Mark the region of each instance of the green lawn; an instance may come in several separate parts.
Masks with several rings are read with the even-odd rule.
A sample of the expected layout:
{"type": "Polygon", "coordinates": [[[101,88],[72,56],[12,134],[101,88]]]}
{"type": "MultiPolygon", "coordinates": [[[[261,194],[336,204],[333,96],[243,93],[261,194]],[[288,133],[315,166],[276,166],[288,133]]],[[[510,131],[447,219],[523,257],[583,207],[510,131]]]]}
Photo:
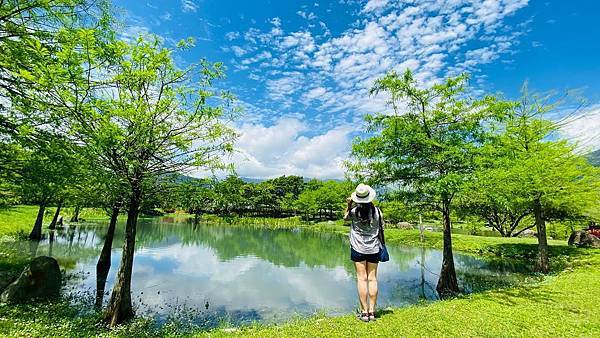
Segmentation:
{"type": "MultiPolygon", "coordinates": [[[[568,247],[564,241],[550,241],[550,250],[553,274],[534,284],[490,291],[439,302],[429,302],[414,306],[383,310],[380,319],[373,323],[361,323],[350,314],[339,317],[321,316],[274,326],[260,325],[238,329],[216,329],[208,332],[195,330],[173,321],[159,327],[150,320],[140,318],[115,330],[108,330],[99,323],[99,315],[90,311],[84,312],[65,301],[31,305],[0,305],[0,336],[189,336],[245,336],[268,337],[330,336],[349,337],[376,336],[600,336],[600,317],[597,312],[600,301],[600,249],[579,249],[568,247]]],[[[502,257],[530,264],[536,257],[537,239],[482,237],[455,234],[452,239],[455,250],[478,255],[491,259],[502,257]]],[[[442,233],[426,232],[424,242],[420,242],[418,231],[391,229],[386,231],[388,245],[424,246],[442,248],[442,233]]],[[[18,231],[19,225],[28,232],[36,211],[35,207],[20,206],[9,212],[0,213],[0,235],[18,231]],[[30,217],[27,221],[19,220],[19,217],[30,217]]],[[[15,249],[9,236],[0,241],[0,271],[13,272],[21,269],[27,261],[25,253],[15,249]]],[[[314,225],[302,225],[307,229],[347,234],[348,228],[338,224],[323,223],[314,225]]],[[[246,226],[260,226],[250,222],[246,226]]],[[[285,223],[274,227],[287,227],[285,223]]]]}
{"type": "MultiPolygon", "coordinates": [[[[0,235],[5,235],[22,232],[27,234],[31,231],[37,215],[38,208],[35,206],[24,206],[20,205],[18,206],[10,207],[7,209],[0,209],[0,235]]],[[[48,208],[48,211],[55,212],[55,208],[48,208]]],[[[51,218],[49,217],[48,223],[50,222],[51,218]]]]}
{"type": "MultiPolygon", "coordinates": [[[[6,209],[0,209],[0,236],[18,233],[24,233],[28,235],[32,228],[37,216],[38,206],[19,205],[17,206],[13,206],[6,209]]],[[[80,211],[80,218],[85,219],[95,219],[93,220],[108,218],[103,210],[90,208],[87,208],[80,211]]],[[[44,222],[44,226],[47,226],[51,221],[56,209],[55,207],[47,207],[45,213],[44,222]]],[[[67,207],[61,209],[61,214],[66,221],[73,215],[73,208],[67,207]]]]}

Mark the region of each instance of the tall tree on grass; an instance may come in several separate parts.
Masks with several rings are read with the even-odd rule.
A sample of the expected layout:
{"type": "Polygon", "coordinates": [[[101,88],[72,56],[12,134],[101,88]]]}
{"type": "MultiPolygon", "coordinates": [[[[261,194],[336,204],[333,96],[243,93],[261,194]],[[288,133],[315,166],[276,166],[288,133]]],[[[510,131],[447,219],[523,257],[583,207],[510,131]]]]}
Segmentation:
{"type": "Polygon", "coordinates": [[[515,237],[527,230],[534,228],[536,223],[532,221],[532,207],[527,197],[522,195],[523,190],[520,182],[512,179],[516,173],[512,170],[518,170],[513,163],[500,163],[500,158],[494,158],[494,151],[489,151],[490,156],[486,160],[492,160],[496,164],[486,163],[474,175],[472,180],[466,183],[466,189],[469,193],[460,196],[459,202],[461,215],[473,215],[485,221],[487,225],[497,231],[503,237],[515,237]]]}
{"type": "Polygon", "coordinates": [[[60,204],[64,194],[81,178],[80,161],[77,152],[77,147],[69,141],[58,137],[46,137],[46,140],[37,139],[35,147],[31,147],[31,151],[25,151],[24,159],[20,162],[15,184],[19,187],[19,192],[23,202],[37,205],[39,207],[37,216],[28,239],[40,241],[42,234],[42,224],[46,207],[53,203],[60,204]]]}
{"type": "Polygon", "coordinates": [[[546,229],[547,220],[584,216],[600,201],[600,171],[587,162],[584,156],[575,154],[575,146],[557,137],[561,123],[548,119],[547,115],[556,108],[559,101],[551,103],[553,97],[530,95],[524,86],[522,99],[504,104],[505,110],[499,123],[495,124],[497,133],[491,138],[485,147],[484,156],[479,157],[481,168],[469,184],[478,191],[473,195],[482,197],[480,202],[504,215],[519,215],[516,220],[529,212],[533,217],[533,223],[524,228],[536,227],[538,240],[538,251],[535,270],[546,274],[550,270],[546,229]]]}
{"type": "MultiPolygon", "coordinates": [[[[64,158],[65,150],[52,147],[58,138],[68,143],[68,139],[62,131],[56,129],[56,124],[62,121],[57,108],[64,106],[64,102],[55,100],[48,95],[55,84],[67,78],[60,75],[65,73],[60,61],[63,44],[69,36],[63,32],[75,33],[84,27],[100,27],[106,31],[110,16],[107,10],[107,1],[69,0],[8,0],[0,2],[0,171],[12,180],[20,179],[26,182],[41,180],[48,182],[43,173],[58,169],[63,163],[52,163],[34,170],[29,170],[54,157],[64,158]],[[14,149],[21,149],[27,158],[14,158],[14,149]]],[[[37,204],[48,204],[47,197],[41,197],[40,192],[47,183],[40,183],[39,187],[29,185],[24,192],[37,204]]],[[[32,233],[33,237],[39,238],[37,228],[42,225],[40,216],[32,233]]],[[[64,176],[67,180],[70,169],[66,168],[64,176]]]]}
{"type": "Polygon", "coordinates": [[[172,51],[163,47],[158,38],[140,38],[128,45],[117,41],[112,45],[113,61],[98,81],[104,86],[89,86],[88,78],[97,76],[94,65],[84,61],[83,76],[74,77],[77,87],[93,88],[92,94],[83,96],[64,91],[56,94],[78,103],[79,108],[69,110],[68,115],[71,121],[72,135],[82,142],[98,163],[126,183],[128,192],[126,229],[122,257],[115,283],[105,316],[106,321],[113,326],[132,318],[134,314],[131,298],[131,280],[138,215],[143,198],[149,195],[165,175],[186,171],[198,166],[206,168],[222,167],[222,155],[232,151],[232,144],[235,134],[225,123],[225,119],[231,117],[233,96],[226,92],[215,92],[212,82],[224,76],[222,65],[203,61],[183,69],[178,68],[173,61],[172,51]]]}
{"type": "Polygon", "coordinates": [[[194,224],[198,223],[202,214],[213,210],[216,196],[212,188],[213,180],[207,179],[193,179],[182,183],[178,186],[177,190],[178,206],[185,210],[189,213],[194,215],[194,224]]]}
{"type": "Polygon", "coordinates": [[[468,97],[465,91],[468,76],[464,75],[447,79],[444,83],[422,88],[418,85],[411,72],[407,70],[402,76],[392,71],[376,82],[370,93],[375,94],[382,92],[388,94],[392,112],[388,114],[379,114],[367,117],[369,138],[355,140],[352,150],[353,160],[347,164],[350,171],[359,178],[366,179],[374,184],[398,186],[407,202],[441,213],[443,228],[443,260],[437,290],[443,296],[454,294],[459,291],[453,258],[451,228],[451,213],[454,199],[462,190],[463,184],[474,168],[474,159],[477,155],[479,146],[486,135],[482,123],[488,116],[488,105],[493,99],[474,100],[468,97]]]}

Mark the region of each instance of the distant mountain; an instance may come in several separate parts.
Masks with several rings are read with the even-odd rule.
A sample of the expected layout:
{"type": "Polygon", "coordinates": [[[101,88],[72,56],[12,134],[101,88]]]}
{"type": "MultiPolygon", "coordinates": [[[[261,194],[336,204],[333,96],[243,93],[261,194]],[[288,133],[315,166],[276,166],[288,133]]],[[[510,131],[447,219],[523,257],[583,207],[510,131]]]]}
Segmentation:
{"type": "MultiPolygon", "coordinates": [[[[249,183],[260,183],[266,181],[267,179],[252,178],[246,177],[240,177],[244,182],[249,183]]],[[[323,181],[333,180],[334,181],[341,182],[344,180],[340,179],[320,179],[323,181]]],[[[314,178],[304,177],[303,176],[303,180],[305,183],[308,182],[314,178]]]]}
{"type": "MultiPolygon", "coordinates": [[[[175,178],[175,182],[180,183],[186,183],[192,181],[198,180],[201,178],[197,178],[182,174],[177,174],[175,178]]],[[[241,176],[240,179],[246,183],[250,183],[255,184],[263,182],[267,180],[267,179],[256,178],[246,177],[241,176]]],[[[313,178],[303,177],[303,180],[305,183],[311,180],[313,178]]],[[[332,179],[332,180],[340,182],[344,180],[338,179],[332,179]]]]}
{"type": "Polygon", "coordinates": [[[587,155],[589,161],[592,165],[600,167],[600,149],[599,149],[595,151],[594,151],[587,155]]]}
{"type": "Polygon", "coordinates": [[[266,180],[264,179],[253,178],[245,177],[240,177],[241,180],[247,183],[260,183],[266,180]]]}

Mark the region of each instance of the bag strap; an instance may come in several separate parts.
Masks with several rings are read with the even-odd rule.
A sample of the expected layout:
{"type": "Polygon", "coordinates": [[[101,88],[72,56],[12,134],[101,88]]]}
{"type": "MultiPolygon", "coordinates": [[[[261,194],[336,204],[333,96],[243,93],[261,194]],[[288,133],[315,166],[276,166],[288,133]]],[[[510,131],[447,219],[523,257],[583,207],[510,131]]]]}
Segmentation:
{"type": "Polygon", "coordinates": [[[375,207],[379,217],[379,227],[380,241],[382,245],[385,245],[385,241],[383,225],[383,220],[381,212],[379,208],[377,207],[375,207]]]}

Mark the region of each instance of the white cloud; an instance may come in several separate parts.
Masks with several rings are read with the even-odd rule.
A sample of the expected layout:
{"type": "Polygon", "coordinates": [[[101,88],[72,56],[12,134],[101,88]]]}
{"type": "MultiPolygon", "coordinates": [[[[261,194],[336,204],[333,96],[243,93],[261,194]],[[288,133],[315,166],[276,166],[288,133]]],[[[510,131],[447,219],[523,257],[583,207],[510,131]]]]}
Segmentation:
{"type": "Polygon", "coordinates": [[[120,35],[123,40],[127,41],[131,41],[135,40],[140,36],[146,36],[150,34],[150,30],[149,27],[140,25],[130,25],[126,27],[124,31],[122,31],[120,35]]]}
{"type": "Polygon", "coordinates": [[[190,0],[182,0],[181,3],[181,8],[183,12],[197,12],[198,8],[198,6],[194,1],[190,0]]]}
{"type": "Polygon", "coordinates": [[[297,72],[288,72],[283,75],[285,76],[275,79],[270,79],[266,81],[268,97],[280,103],[285,107],[291,107],[293,94],[301,90],[304,77],[303,73],[297,72]]]}
{"type": "MultiPolygon", "coordinates": [[[[415,72],[415,77],[424,85],[430,85],[449,75],[454,75],[464,71],[477,71],[478,66],[492,62],[513,50],[519,34],[504,24],[503,19],[528,4],[526,0],[481,1],[456,0],[401,3],[378,0],[367,1],[362,11],[364,15],[349,29],[336,36],[331,36],[325,22],[316,27],[321,35],[313,34],[312,29],[305,29],[281,35],[266,33],[254,28],[246,32],[246,40],[271,52],[274,62],[260,64],[268,72],[303,72],[302,77],[296,76],[295,81],[282,83],[277,80],[267,81],[266,96],[286,108],[292,107],[296,101],[311,98],[309,90],[326,85],[331,96],[319,107],[328,109],[329,113],[340,112],[340,120],[347,121],[350,116],[380,111],[384,106],[384,97],[369,97],[368,91],[375,79],[392,69],[401,72],[408,68],[415,72]],[[291,84],[305,92],[290,89],[291,84]]],[[[270,22],[280,30],[281,21],[276,18],[270,22]]],[[[257,61],[251,58],[239,61],[243,65],[257,61]]],[[[298,15],[308,18],[310,13],[299,10],[298,15]]]]}
{"type": "Polygon", "coordinates": [[[240,33],[238,32],[229,32],[225,34],[226,39],[230,41],[234,40],[240,37],[240,33]]]}
{"type": "Polygon", "coordinates": [[[246,54],[247,52],[246,50],[238,46],[235,46],[235,45],[231,47],[231,49],[237,57],[240,57],[246,54]]]}
{"type": "Polygon", "coordinates": [[[314,13],[310,12],[301,11],[297,11],[296,14],[307,20],[311,20],[316,19],[316,15],[314,13]]]}
{"type": "MultiPolygon", "coordinates": [[[[262,61],[263,60],[267,60],[272,58],[272,54],[268,51],[262,51],[253,57],[246,59],[242,60],[241,64],[246,65],[247,65],[262,61]]],[[[244,53],[239,56],[245,54],[245,50],[244,53]]]]}
{"type": "Polygon", "coordinates": [[[384,9],[388,4],[389,0],[369,0],[367,4],[365,6],[363,10],[363,12],[373,12],[384,9]]]}
{"type": "Polygon", "coordinates": [[[347,156],[350,144],[350,134],[356,129],[347,125],[341,126],[320,134],[309,136],[314,131],[307,123],[295,118],[281,118],[269,127],[259,123],[245,123],[236,130],[241,134],[235,146],[240,151],[233,160],[236,165],[237,172],[242,176],[264,178],[278,176],[283,174],[322,178],[343,178],[342,162],[347,156]]]}
{"type": "Polygon", "coordinates": [[[327,90],[325,88],[321,87],[317,87],[312,89],[311,90],[304,94],[304,98],[308,100],[312,100],[316,99],[321,98],[327,93],[327,90]]]}
{"type": "Polygon", "coordinates": [[[576,143],[578,150],[584,153],[600,149],[600,104],[598,104],[590,107],[577,114],[570,117],[565,121],[562,124],[560,131],[562,136],[576,143]]]}
{"type": "MultiPolygon", "coordinates": [[[[510,62],[504,57],[514,52],[524,29],[523,25],[510,25],[505,22],[507,18],[528,4],[528,0],[486,0],[482,1],[462,0],[401,1],[371,0],[362,2],[362,9],[353,13],[356,19],[346,30],[332,34],[325,22],[316,20],[308,22],[292,31],[286,30],[280,18],[269,19],[271,26],[263,30],[252,28],[243,33],[244,46],[252,46],[254,54],[246,54],[239,60],[234,60],[234,68],[249,70],[252,63],[252,79],[265,79],[264,87],[253,91],[260,96],[254,103],[255,108],[270,108],[275,117],[296,113],[298,106],[317,113],[304,122],[317,124],[327,138],[342,138],[337,134],[328,134],[327,130],[337,130],[338,126],[359,124],[365,113],[386,112],[386,95],[370,96],[369,91],[374,81],[390,70],[402,72],[410,68],[423,86],[431,85],[446,77],[465,72],[477,72],[483,65],[499,61],[510,62]],[[256,58],[266,51],[269,57],[256,58]]],[[[269,165],[249,151],[251,161],[245,167],[248,171],[268,175],[283,174],[287,168],[281,163],[269,165]]],[[[287,154],[288,164],[297,170],[312,172],[312,169],[298,167],[302,160],[292,163],[293,159],[302,159],[305,153],[293,150],[299,145],[309,146],[298,133],[283,153],[287,154]]],[[[310,10],[303,8],[297,14],[308,20],[312,20],[310,10]]],[[[268,128],[268,121],[262,120],[262,127],[268,128]]],[[[485,85],[480,81],[474,81],[478,86],[485,85]]],[[[317,142],[314,135],[310,142],[317,142]]]]}
{"type": "Polygon", "coordinates": [[[165,13],[159,16],[161,20],[166,21],[170,21],[172,18],[172,14],[168,12],[165,12],[165,13]]]}
{"type": "Polygon", "coordinates": [[[279,17],[275,17],[270,20],[270,23],[277,27],[280,27],[281,25],[281,19],[279,17]]]}

